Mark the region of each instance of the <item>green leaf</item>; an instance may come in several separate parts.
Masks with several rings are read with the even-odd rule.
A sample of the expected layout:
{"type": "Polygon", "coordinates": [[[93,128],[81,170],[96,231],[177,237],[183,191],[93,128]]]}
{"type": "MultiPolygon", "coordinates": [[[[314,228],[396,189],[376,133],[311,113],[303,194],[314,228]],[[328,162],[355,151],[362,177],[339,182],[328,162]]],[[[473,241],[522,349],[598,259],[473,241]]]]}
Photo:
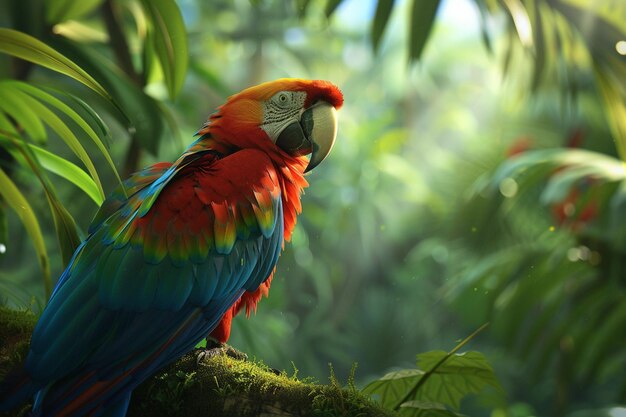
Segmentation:
{"type": "MultiPolygon", "coordinates": [[[[483,355],[478,352],[471,351],[460,354],[453,354],[430,375],[417,392],[413,400],[442,404],[458,409],[462,398],[471,393],[479,393],[487,386],[491,386],[501,393],[502,389],[491,367],[483,355]]],[[[409,369],[388,373],[382,378],[369,384],[362,390],[365,395],[377,395],[385,408],[393,409],[405,396],[427,373],[423,370],[432,368],[448,354],[444,351],[432,351],[418,355],[418,369],[409,369]]]]}
{"type": "Polygon", "coordinates": [[[93,45],[96,44],[108,44],[110,40],[109,35],[105,29],[93,24],[92,20],[88,18],[88,20],[79,21],[77,20],[68,20],[62,23],[55,24],[53,29],[55,34],[71,40],[75,42],[93,45]]]}
{"type": "Polygon", "coordinates": [[[590,339],[585,338],[584,352],[580,361],[582,373],[591,372],[594,370],[589,368],[597,368],[602,360],[616,351],[613,349],[620,349],[616,346],[615,339],[615,335],[619,334],[626,326],[626,304],[618,300],[604,316],[599,325],[593,328],[593,335],[590,339]]]}
{"type": "Polygon", "coordinates": [[[590,7],[590,3],[586,0],[560,0],[560,3],[566,4],[570,6],[580,14],[583,19],[588,19],[590,14],[594,15],[598,18],[603,20],[612,25],[624,34],[626,34],[626,3],[619,1],[610,1],[612,0],[598,1],[594,2],[592,7],[590,7]]]}
{"type": "Polygon", "coordinates": [[[540,200],[541,204],[548,205],[546,206],[564,201],[574,186],[593,176],[598,171],[592,166],[569,166],[561,169],[557,172],[550,176],[548,181],[541,195],[540,200]]]}
{"type": "Polygon", "coordinates": [[[552,148],[554,149],[532,150],[505,161],[497,170],[490,181],[496,186],[504,179],[508,177],[516,177],[522,174],[527,175],[533,171],[541,170],[545,180],[553,175],[553,168],[572,167],[578,167],[589,169],[594,175],[606,181],[618,181],[624,179],[626,175],[626,171],[622,162],[613,157],[596,152],[580,149],[552,148]]]}
{"type": "Polygon", "coordinates": [[[72,61],[49,46],[38,40],[26,34],[10,29],[4,28],[0,28],[0,52],[5,53],[48,68],[66,75],[80,82],[93,90],[108,100],[112,99],[104,88],[86,72],[72,61]]]}
{"type": "Polygon", "coordinates": [[[493,56],[494,52],[491,40],[488,29],[487,23],[487,19],[489,12],[485,3],[481,1],[476,1],[475,3],[478,8],[480,16],[481,33],[481,37],[484,45],[488,52],[493,56]]]}
{"type": "Polygon", "coordinates": [[[372,28],[371,32],[373,49],[375,52],[377,51],[383,34],[389,20],[394,3],[394,0],[378,0],[377,6],[373,22],[372,23],[372,28]]]}
{"type": "MultiPolygon", "coordinates": [[[[55,174],[67,180],[75,185],[88,195],[98,206],[104,201],[97,186],[91,177],[83,170],[71,162],[33,144],[27,144],[43,168],[50,172],[55,174]]],[[[7,140],[6,136],[0,129],[0,142],[6,149],[16,148],[11,141],[7,140]]],[[[16,150],[14,150],[14,157],[19,160],[20,157],[16,150]]],[[[21,164],[27,166],[25,162],[21,164]]]]}
{"type": "MultiPolygon", "coordinates": [[[[4,111],[15,120],[20,121],[25,115],[29,115],[28,122],[34,124],[39,124],[43,127],[41,120],[28,101],[20,91],[49,104],[56,108],[69,117],[92,139],[109,163],[121,185],[121,181],[110,156],[102,141],[91,127],[81,116],[68,106],[53,96],[38,88],[23,82],[6,80],[0,82],[0,95],[6,100],[0,101],[0,109],[4,111]]],[[[85,172],[69,161],[58,157],[43,149],[36,146],[30,146],[42,164],[44,168],[69,180],[88,194],[93,200],[99,204],[104,200],[104,194],[101,188],[85,172]]],[[[108,136],[108,131],[99,118],[92,109],[79,99],[74,98],[72,102],[80,108],[96,122],[108,136]]],[[[10,122],[6,119],[1,125],[3,129],[18,136],[10,122]]],[[[5,145],[12,146],[12,142],[8,141],[5,145]]],[[[57,92],[63,96],[62,92],[57,92]]]]}
{"type": "Polygon", "coordinates": [[[45,143],[47,136],[44,125],[40,119],[35,115],[24,101],[20,99],[20,96],[14,93],[12,89],[3,87],[8,86],[8,81],[0,81],[0,97],[3,97],[0,101],[0,110],[10,116],[17,124],[18,128],[21,128],[30,138],[39,143],[45,143]]]}
{"type": "MultiPolygon", "coordinates": [[[[10,134],[15,136],[19,136],[13,124],[5,114],[1,110],[0,113],[0,129],[4,130],[10,134]]],[[[0,92],[2,92],[1,86],[0,88],[0,92]]]]}
{"type": "Polygon", "coordinates": [[[103,0],[48,0],[45,2],[46,14],[46,19],[49,24],[55,24],[72,19],[77,19],[87,14],[100,6],[103,0]]]}
{"type": "Polygon", "coordinates": [[[546,64],[546,38],[544,35],[543,19],[540,10],[540,4],[534,4],[534,20],[532,25],[533,29],[533,35],[534,39],[533,42],[535,50],[535,55],[533,63],[533,73],[531,81],[531,91],[535,92],[538,90],[543,73],[544,75],[546,64]]]}
{"type": "Polygon", "coordinates": [[[401,415],[409,417],[460,417],[463,415],[447,409],[443,404],[423,401],[407,401],[401,405],[401,415]]]}
{"type": "Polygon", "coordinates": [[[608,124],[615,142],[618,153],[622,161],[626,162],[626,99],[620,93],[620,89],[615,87],[621,85],[622,81],[611,75],[611,73],[598,65],[595,65],[594,68],[596,76],[596,80],[603,100],[605,105],[608,124]]]}
{"type": "MultiPolygon", "coordinates": [[[[32,292],[17,283],[13,274],[5,272],[0,272],[0,304],[5,305],[9,302],[18,309],[28,310],[32,305],[32,301],[34,300],[32,292]]],[[[7,251],[11,249],[7,249],[7,251]]]]}
{"type": "Polygon", "coordinates": [[[328,0],[325,7],[324,11],[327,18],[330,18],[336,10],[343,0],[328,0]]]}
{"type": "Polygon", "coordinates": [[[424,375],[425,371],[418,369],[406,369],[399,371],[391,372],[385,375],[380,379],[372,382],[365,387],[362,391],[365,395],[377,396],[382,406],[389,409],[393,409],[394,407],[404,396],[424,375]]]}
{"type": "Polygon", "coordinates": [[[14,91],[22,95],[21,98],[27,102],[32,111],[54,130],[65,143],[83,163],[99,188],[101,195],[104,196],[104,194],[96,168],[83,147],[75,135],[63,121],[59,117],[37,100],[19,89],[15,88],[14,91]]]}
{"type": "MultiPolygon", "coordinates": [[[[429,401],[446,404],[458,409],[462,398],[471,393],[478,393],[488,386],[492,387],[503,394],[503,390],[489,363],[482,353],[474,351],[470,351],[460,354],[455,354],[448,358],[443,364],[439,366],[417,394],[417,400],[429,401]]],[[[429,370],[448,354],[444,351],[432,351],[418,355],[418,367],[429,370]]]]}
{"type": "Polygon", "coordinates": [[[0,195],[4,198],[7,203],[16,213],[22,222],[33,243],[42,272],[46,297],[49,297],[52,291],[52,286],[51,275],[48,256],[43,237],[37,218],[29,203],[16,186],[0,167],[0,195]]]}
{"type": "Polygon", "coordinates": [[[502,62],[502,70],[503,78],[506,78],[509,73],[509,69],[510,69],[513,58],[513,54],[515,46],[513,41],[515,37],[514,30],[511,23],[508,23],[506,33],[507,31],[507,38],[506,43],[508,46],[505,51],[505,53],[502,62]]]}
{"type": "MultiPolygon", "coordinates": [[[[164,81],[164,72],[160,66],[159,57],[156,50],[156,46],[151,36],[148,36],[144,41],[142,57],[142,65],[145,83],[146,85],[155,82],[164,81]]],[[[143,12],[140,7],[137,7],[138,10],[134,12],[135,19],[142,19],[147,27],[145,14],[143,12]]]]}
{"type": "Polygon", "coordinates": [[[625,250],[626,248],[626,228],[623,227],[623,215],[626,211],[626,182],[622,180],[611,199],[609,207],[609,226],[612,231],[614,240],[618,249],[625,250]]]}
{"type": "Polygon", "coordinates": [[[302,18],[306,15],[307,10],[310,4],[310,0],[297,0],[296,2],[297,12],[299,17],[302,18]]]}
{"type": "Polygon", "coordinates": [[[143,148],[156,155],[164,128],[161,111],[154,99],[147,95],[139,88],[117,67],[113,65],[109,59],[90,49],[74,44],[62,39],[57,39],[55,45],[66,54],[70,56],[104,85],[119,106],[111,106],[109,101],[104,101],[103,103],[120,124],[128,129],[130,134],[137,139],[143,148]]]}
{"type": "MultiPolygon", "coordinates": [[[[25,141],[16,134],[15,130],[8,119],[0,112],[0,138],[4,137],[5,141],[0,141],[19,163],[27,169],[31,170],[40,182],[46,195],[54,222],[58,240],[63,258],[66,265],[70,262],[73,252],[80,242],[75,222],[72,217],[58,200],[53,186],[44,172],[36,151],[40,152],[46,162],[53,164],[51,168],[57,170],[68,169],[68,165],[72,164],[57,157],[44,150],[33,145],[26,146],[25,141]]],[[[97,188],[91,179],[81,170],[74,166],[78,172],[69,171],[71,181],[80,183],[81,178],[87,177],[87,183],[91,182],[96,192],[97,188]]]]}
{"type": "Polygon", "coordinates": [[[584,410],[574,412],[568,415],[568,417],[618,417],[626,415],[626,407],[620,406],[613,407],[600,409],[584,410]]]}
{"type": "MultiPolygon", "coordinates": [[[[59,110],[75,122],[87,135],[94,143],[107,161],[120,185],[122,182],[114,163],[109,153],[104,144],[96,133],[92,128],[82,117],[66,104],[53,96],[33,86],[26,83],[19,83],[15,82],[16,86],[23,91],[51,105],[59,110]]],[[[102,193],[102,198],[104,198],[104,193],[98,181],[98,177],[94,177],[96,184],[102,193]]],[[[84,108],[91,109],[86,104],[78,99],[75,99],[77,103],[82,104],[84,108]]],[[[92,110],[91,113],[102,125],[102,122],[92,110]]],[[[51,89],[51,91],[56,91],[51,89]]]]}
{"type": "Polygon", "coordinates": [[[420,59],[422,53],[431,31],[435,18],[440,1],[441,0],[413,0],[411,15],[410,40],[409,43],[409,56],[411,61],[420,59]]]}
{"type": "Polygon", "coordinates": [[[188,63],[188,50],[186,29],[179,9],[174,0],[142,0],[142,4],[148,18],[148,42],[152,42],[159,59],[170,97],[175,98],[183,85],[188,63]]]}
{"type": "MultiPolygon", "coordinates": [[[[19,137],[14,137],[11,134],[7,135],[3,132],[0,132],[1,135],[8,139],[12,146],[18,149],[18,152],[13,153],[14,157],[24,166],[32,171],[39,180],[43,187],[51,211],[60,248],[63,259],[65,265],[69,264],[75,250],[81,240],[78,236],[77,228],[74,219],[60,202],[57,197],[54,188],[43,171],[40,163],[34,152],[32,147],[28,148],[23,145],[19,137]]],[[[85,172],[81,173],[86,176],[85,172]]]]}
{"type": "Polygon", "coordinates": [[[64,266],[69,265],[76,249],[81,243],[76,224],[73,218],[67,210],[61,203],[56,196],[56,194],[52,193],[47,189],[46,195],[52,212],[57,236],[64,266]]]}
{"type": "Polygon", "coordinates": [[[510,16],[510,21],[514,23],[514,28],[509,25],[509,31],[514,29],[521,44],[526,48],[530,48],[533,44],[533,36],[532,31],[533,29],[527,7],[530,3],[523,3],[519,0],[506,0],[502,3],[506,8],[510,16]]]}
{"type": "Polygon", "coordinates": [[[97,135],[102,141],[107,149],[110,147],[111,139],[111,134],[109,129],[100,116],[96,113],[94,109],[85,102],[74,95],[65,93],[57,90],[47,89],[49,91],[62,95],[67,101],[66,103],[76,111],[84,121],[85,120],[90,126],[98,128],[97,135]]]}

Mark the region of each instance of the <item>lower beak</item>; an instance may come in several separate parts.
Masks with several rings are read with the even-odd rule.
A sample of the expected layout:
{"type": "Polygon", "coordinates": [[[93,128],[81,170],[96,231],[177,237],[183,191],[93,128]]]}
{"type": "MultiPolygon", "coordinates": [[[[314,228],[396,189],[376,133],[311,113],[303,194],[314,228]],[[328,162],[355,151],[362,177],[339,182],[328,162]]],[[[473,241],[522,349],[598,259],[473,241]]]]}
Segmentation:
{"type": "Polygon", "coordinates": [[[310,171],[322,162],[330,152],[334,144],[337,132],[337,111],[333,106],[326,102],[320,101],[302,114],[300,122],[295,122],[285,128],[278,137],[276,144],[289,153],[296,155],[304,155],[311,152],[311,157],[309,163],[304,172],[310,171]]]}

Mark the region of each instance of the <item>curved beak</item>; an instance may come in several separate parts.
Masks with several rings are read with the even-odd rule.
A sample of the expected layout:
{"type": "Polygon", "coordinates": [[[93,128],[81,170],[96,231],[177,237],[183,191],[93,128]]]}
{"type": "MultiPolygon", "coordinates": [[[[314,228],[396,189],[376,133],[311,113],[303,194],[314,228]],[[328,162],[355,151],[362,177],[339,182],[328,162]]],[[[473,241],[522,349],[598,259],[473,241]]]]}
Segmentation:
{"type": "Polygon", "coordinates": [[[276,144],[293,155],[305,155],[311,152],[311,157],[309,163],[304,172],[308,172],[321,163],[327,156],[330,152],[334,144],[337,132],[337,126],[338,122],[336,109],[330,104],[324,101],[320,101],[304,111],[299,122],[295,122],[287,126],[279,135],[276,144]]]}
{"type": "MultiPolygon", "coordinates": [[[[336,138],[338,122],[337,113],[336,109],[328,103],[322,101],[312,107],[303,114],[303,121],[307,112],[311,112],[313,122],[311,131],[307,136],[311,142],[312,148],[312,154],[309,163],[304,172],[308,172],[321,163],[329,154],[334,144],[336,138]]],[[[307,133],[306,124],[305,125],[305,134],[307,133]]]]}

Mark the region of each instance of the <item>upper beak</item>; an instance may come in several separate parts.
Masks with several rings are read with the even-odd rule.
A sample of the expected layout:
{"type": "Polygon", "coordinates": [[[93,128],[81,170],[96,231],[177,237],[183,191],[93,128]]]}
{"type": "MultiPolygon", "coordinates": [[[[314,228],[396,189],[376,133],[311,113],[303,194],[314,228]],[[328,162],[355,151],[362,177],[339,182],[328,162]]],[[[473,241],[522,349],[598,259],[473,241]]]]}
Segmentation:
{"type": "Polygon", "coordinates": [[[338,122],[337,113],[336,109],[327,102],[322,101],[305,111],[302,118],[304,122],[306,112],[311,112],[313,121],[312,128],[309,135],[305,126],[305,133],[311,142],[312,148],[312,154],[309,163],[304,172],[308,172],[321,163],[329,154],[334,144],[336,138],[338,122]]]}
{"type": "Polygon", "coordinates": [[[309,163],[304,172],[310,171],[322,162],[330,152],[334,144],[337,132],[337,111],[333,106],[324,101],[320,101],[304,111],[299,122],[295,122],[287,126],[279,135],[276,144],[286,151],[294,155],[303,155],[311,153],[311,157],[309,163]]]}

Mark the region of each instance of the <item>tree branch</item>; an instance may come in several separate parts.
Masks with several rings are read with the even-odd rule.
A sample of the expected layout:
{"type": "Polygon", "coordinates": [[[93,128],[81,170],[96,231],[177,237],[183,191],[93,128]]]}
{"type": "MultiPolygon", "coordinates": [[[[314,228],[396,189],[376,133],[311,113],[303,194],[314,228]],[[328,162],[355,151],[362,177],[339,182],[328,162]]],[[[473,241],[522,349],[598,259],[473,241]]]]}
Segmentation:
{"type": "MultiPolygon", "coordinates": [[[[284,373],[277,375],[265,365],[249,361],[241,361],[225,356],[216,356],[197,362],[197,351],[187,354],[175,363],[150,378],[134,390],[127,417],[157,416],[199,416],[281,417],[315,415],[326,416],[371,416],[390,417],[394,415],[378,406],[353,388],[343,389],[335,380],[326,385],[301,381],[284,373]]],[[[21,365],[25,358],[32,329],[35,319],[33,313],[13,311],[0,307],[0,381],[9,370],[21,365]]],[[[28,415],[30,405],[0,416],[5,417],[22,417],[28,415]]]]}

